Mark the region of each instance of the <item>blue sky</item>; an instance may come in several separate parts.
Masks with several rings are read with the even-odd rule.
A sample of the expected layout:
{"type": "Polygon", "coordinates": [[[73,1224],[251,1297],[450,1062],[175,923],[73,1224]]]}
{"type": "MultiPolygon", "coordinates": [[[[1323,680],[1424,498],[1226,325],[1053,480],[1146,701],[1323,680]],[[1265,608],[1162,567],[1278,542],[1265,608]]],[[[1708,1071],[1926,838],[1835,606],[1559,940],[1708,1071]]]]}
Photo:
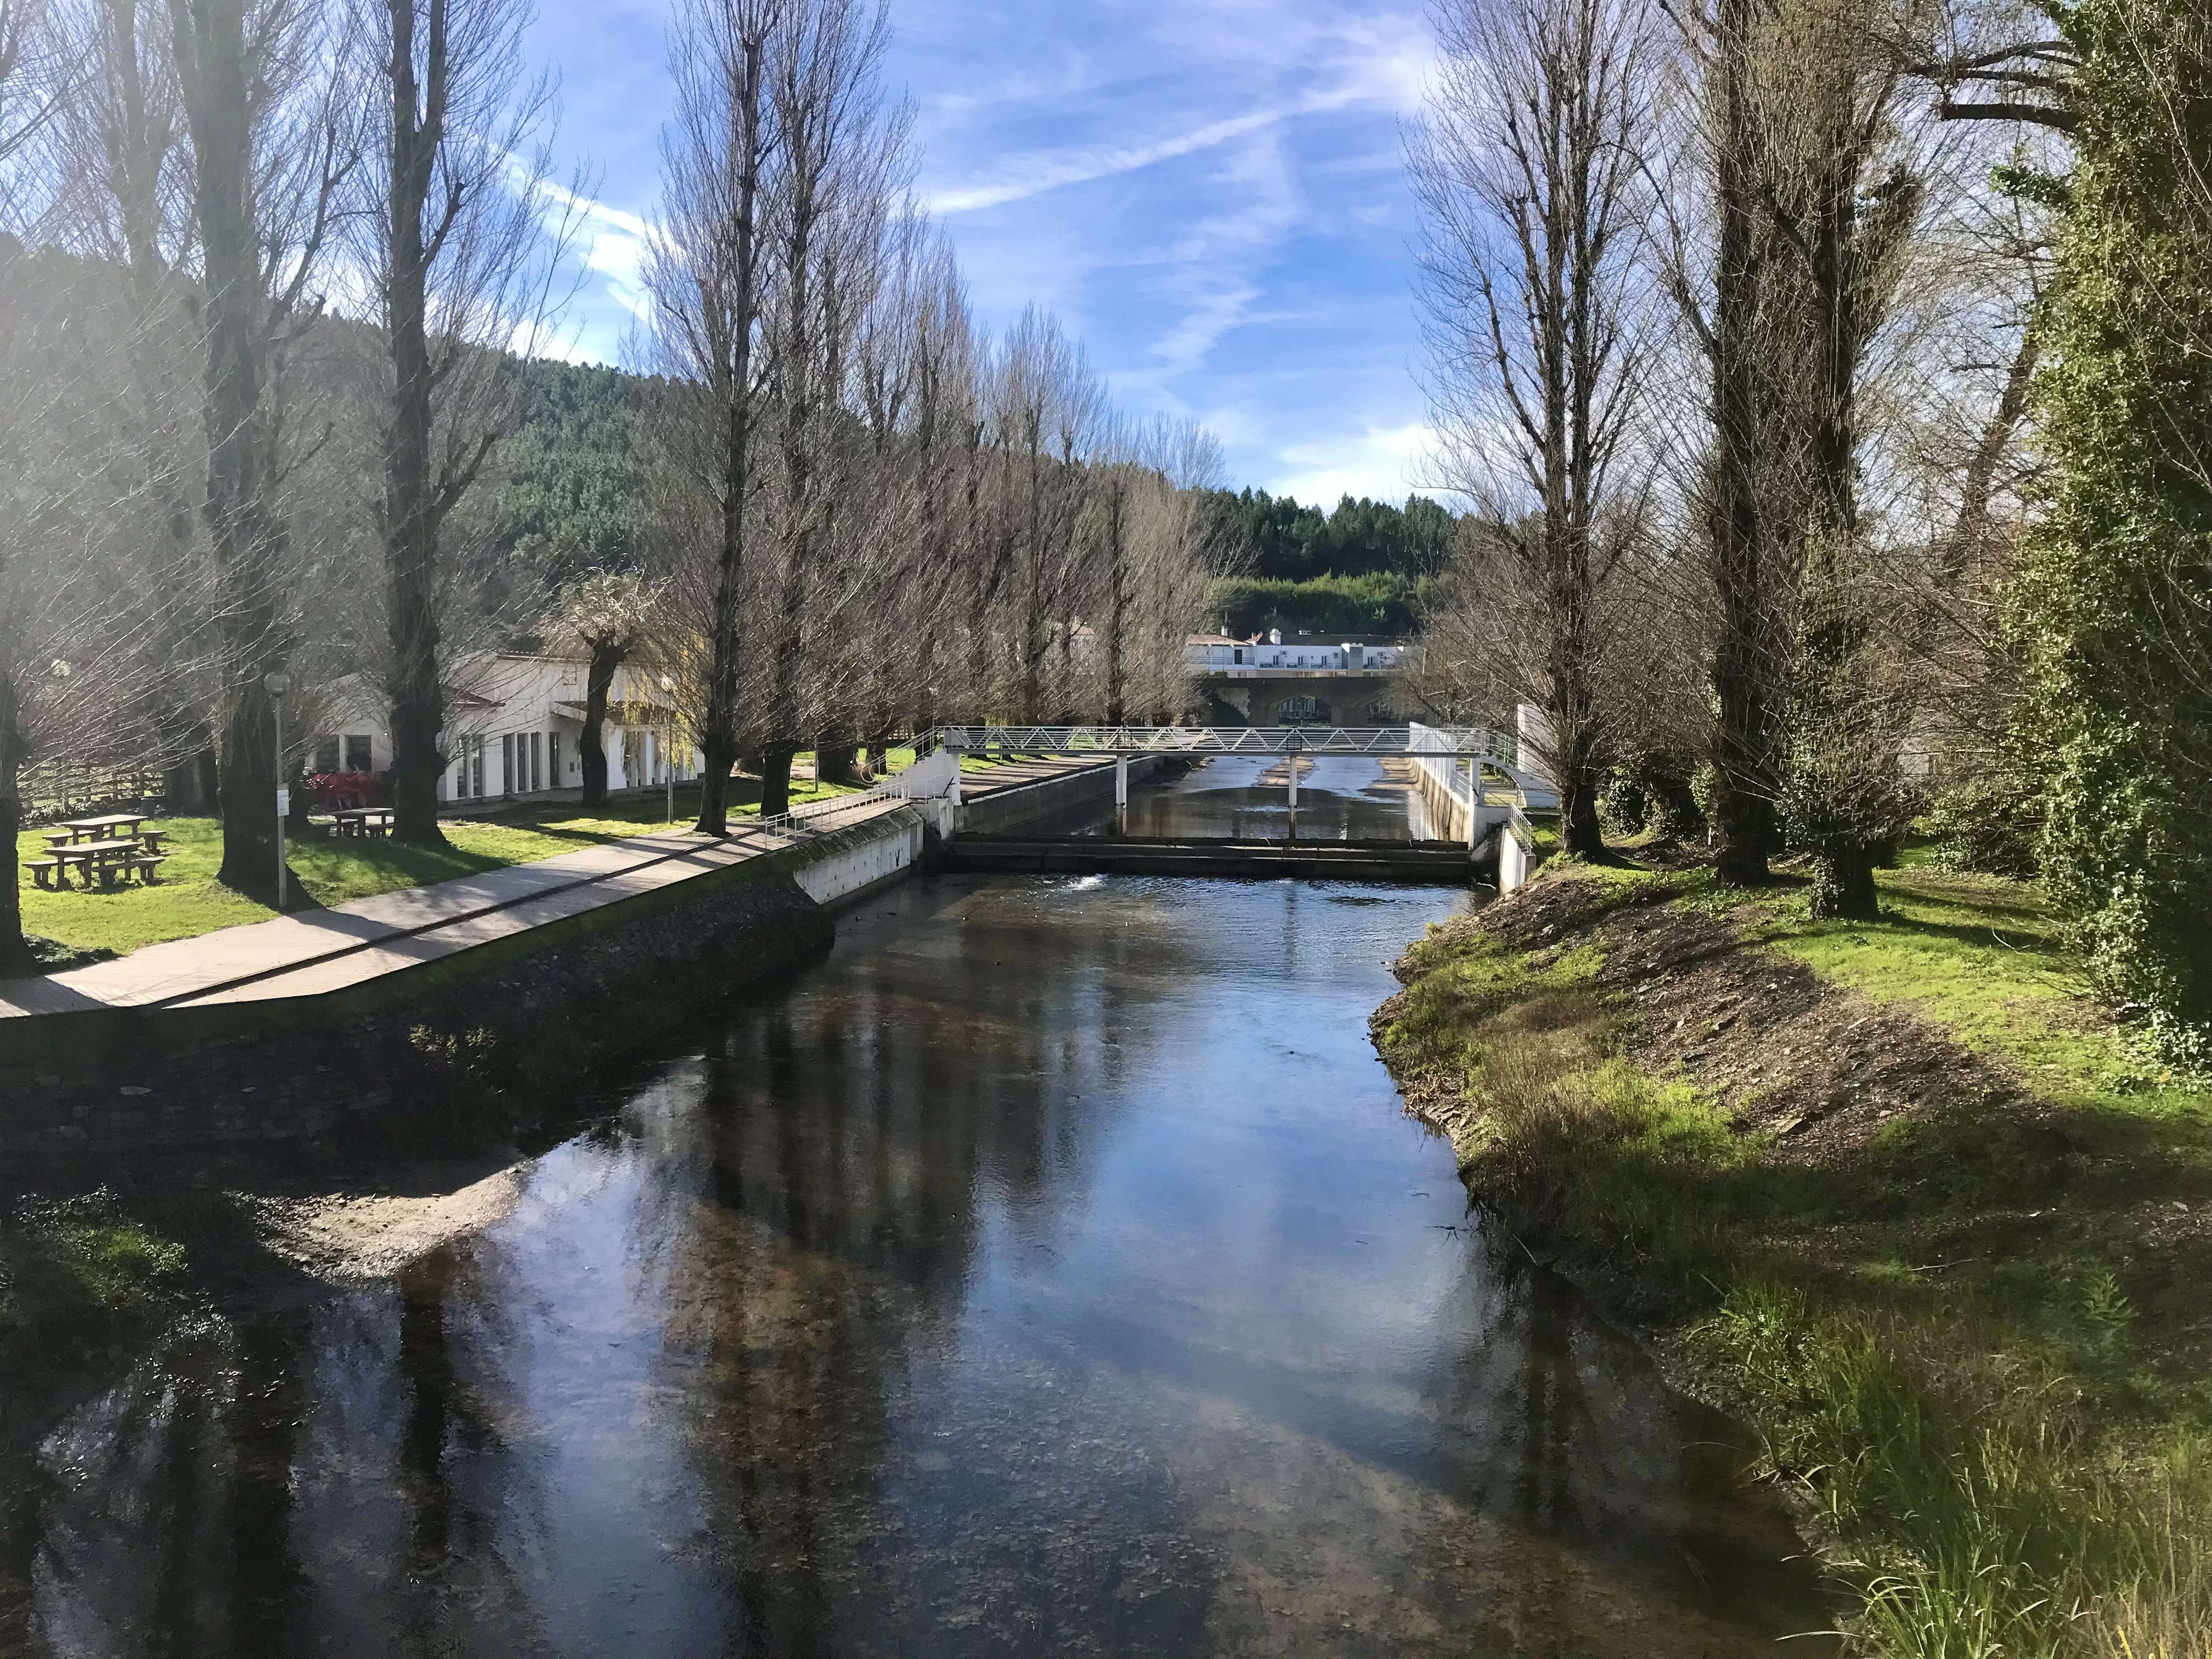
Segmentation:
{"type": "MultiPolygon", "coordinates": [[[[1430,46],[1419,3],[1361,5],[1316,0],[893,0],[889,78],[917,104],[921,188],[956,239],[982,320],[1001,326],[1032,299],[1057,309],[1127,411],[1195,415],[1223,438],[1232,485],[1250,484],[1330,505],[1345,491],[1399,500],[1419,480],[1425,428],[1407,253],[1415,222],[1401,168],[1400,118],[1415,109],[1430,46]]],[[[598,183],[584,251],[592,267],[568,324],[573,356],[612,362],[636,301],[637,238],[657,191],[657,132],[667,100],[666,0],[542,0],[532,50],[562,77],[562,150],[590,164],[598,183]]]]}

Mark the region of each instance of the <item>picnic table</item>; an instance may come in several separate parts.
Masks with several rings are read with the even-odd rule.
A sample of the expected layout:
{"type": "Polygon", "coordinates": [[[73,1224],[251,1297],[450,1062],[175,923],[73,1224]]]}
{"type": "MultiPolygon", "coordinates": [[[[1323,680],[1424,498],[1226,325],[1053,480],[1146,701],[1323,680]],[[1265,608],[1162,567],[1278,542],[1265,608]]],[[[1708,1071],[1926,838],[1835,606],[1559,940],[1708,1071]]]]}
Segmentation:
{"type": "Polygon", "coordinates": [[[340,836],[368,837],[372,836],[389,836],[392,833],[396,808],[371,806],[341,810],[332,814],[334,831],[340,836]]]}
{"type": "Polygon", "coordinates": [[[161,848],[166,831],[143,828],[145,814],[113,814],[64,823],[58,830],[45,833],[50,849],[46,859],[33,860],[29,866],[34,883],[46,890],[58,891],[67,888],[69,872],[75,869],[82,889],[112,890],[137,875],[143,884],[155,884],[159,866],[167,859],[161,848]]]}
{"type": "Polygon", "coordinates": [[[143,813],[118,813],[62,822],[58,832],[48,832],[47,839],[53,843],[58,832],[66,832],[69,842],[134,838],[149,815],[143,813]]]}

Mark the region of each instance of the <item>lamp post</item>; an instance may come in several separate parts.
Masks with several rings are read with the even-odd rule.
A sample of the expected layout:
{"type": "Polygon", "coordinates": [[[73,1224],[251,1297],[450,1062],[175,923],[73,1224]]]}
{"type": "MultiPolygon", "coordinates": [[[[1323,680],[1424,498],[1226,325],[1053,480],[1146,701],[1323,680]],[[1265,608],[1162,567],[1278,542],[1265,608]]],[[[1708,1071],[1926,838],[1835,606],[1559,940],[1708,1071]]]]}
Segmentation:
{"type": "Polygon", "coordinates": [[[286,820],[289,811],[289,790],[283,782],[284,769],[284,747],[283,732],[283,700],[291,688],[290,676],[280,672],[272,672],[264,677],[263,685],[271,697],[275,729],[275,771],[279,781],[276,793],[276,907],[280,914],[288,908],[288,882],[286,848],[286,820]]]}
{"type": "Polygon", "coordinates": [[[673,793],[673,731],[675,708],[673,699],[675,685],[672,677],[663,672],[659,677],[659,685],[670,700],[667,705],[668,715],[664,729],[663,752],[662,756],[666,806],[666,821],[672,824],[675,818],[673,793]]]}

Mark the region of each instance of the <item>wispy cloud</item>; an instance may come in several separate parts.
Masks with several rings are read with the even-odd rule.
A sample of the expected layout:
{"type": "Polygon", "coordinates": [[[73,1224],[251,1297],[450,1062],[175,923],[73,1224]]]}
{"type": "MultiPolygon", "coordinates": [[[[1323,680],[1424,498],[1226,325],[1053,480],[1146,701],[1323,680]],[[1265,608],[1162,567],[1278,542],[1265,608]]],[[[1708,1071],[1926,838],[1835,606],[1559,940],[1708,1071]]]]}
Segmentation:
{"type": "MultiPolygon", "coordinates": [[[[1132,413],[1192,412],[1218,425],[1238,480],[1332,501],[1342,492],[1401,495],[1421,473],[1423,399],[1408,371],[1419,349],[1410,301],[1407,236],[1413,208],[1399,173],[1399,120],[1417,107],[1435,55],[1419,0],[1175,0],[1174,4],[1006,7],[1001,0],[894,0],[898,14],[886,78],[916,95],[922,193],[954,235],[985,324],[1002,326],[1032,299],[1056,307],[1132,413]]],[[[632,45],[657,27],[665,0],[542,0],[541,33],[610,184],[567,205],[581,221],[575,254],[582,281],[570,315],[568,355],[610,359],[651,319],[642,274],[653,248],[653,132],[668,102],[665,78],[632,45]]]]}
{"type": "Polygon", "coordinates": [[[577,193],[549,180],[540,182],[539,191],[580,222],[576,254],[585,269],[606,279],[601,286],[604,295],[641,321],[648,319],[652,304],[643,281],[643,267],[654,233],[643,217],[577,193]]]}
{"type": "Polygon", "coordinates": [[[1104,147],[1024,158],[1004,177],[938,191],[928,198],[932,210],[942,216],[952,216],[1007,204],[1071,185],[1124,174],[1220,146],[1244,136],[1328,106],[1323,100],[1293,107],[1260,111],[1211,123],[1194,131],[1149,144],[1132,147],[1104,147]]]}

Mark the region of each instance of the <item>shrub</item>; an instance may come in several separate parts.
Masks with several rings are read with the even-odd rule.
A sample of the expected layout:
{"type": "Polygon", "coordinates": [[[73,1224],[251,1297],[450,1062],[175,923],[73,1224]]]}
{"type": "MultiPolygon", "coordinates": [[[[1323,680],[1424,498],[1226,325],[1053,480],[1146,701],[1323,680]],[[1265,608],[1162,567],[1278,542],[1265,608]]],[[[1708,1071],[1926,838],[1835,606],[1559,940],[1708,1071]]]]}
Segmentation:
{"type": "Polygon", "coordinates": [[[2014,776],[1994,773],[1972,777],[1942,790],[1935,799],[1925,827],[1938,842],[1930,861],[1944,870],[2030,879],[2039,872],[2038,848],[2045,827],[2045,805],[2039,787],[2014,776]]]}

